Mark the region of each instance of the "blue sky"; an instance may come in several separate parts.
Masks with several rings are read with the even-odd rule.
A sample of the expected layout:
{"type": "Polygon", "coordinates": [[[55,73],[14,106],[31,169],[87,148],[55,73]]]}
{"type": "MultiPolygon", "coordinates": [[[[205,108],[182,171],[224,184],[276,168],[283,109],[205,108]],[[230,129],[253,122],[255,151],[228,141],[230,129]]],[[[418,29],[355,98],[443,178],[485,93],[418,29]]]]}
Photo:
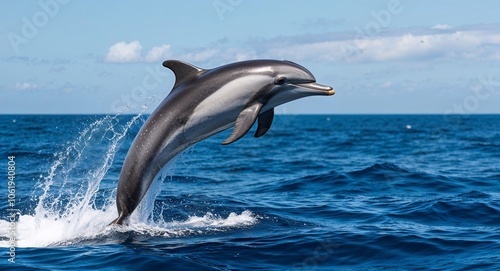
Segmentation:
{"type": "Polygon", "coordinates": [[[201,0],[196,1],[112,1],[42,0],[38,1],[0,1],[0,69],[0,113],[134,113],[146,108],[150,113],[170,91],[174,78],[172,73],[160,65],[164,59],[180,59],[204,68],[211,68],[239,60],[268,58],[292,60],[308,68],[320,83],[333,86],[337,93],[332,97],[310,97],[280,106],[276,111],[280,113],[329,113],[340,114],[363,113],[423,113],[450,114],[500,113],[500,1],[412,1],[408,0],[326,1],[201,0]]]}

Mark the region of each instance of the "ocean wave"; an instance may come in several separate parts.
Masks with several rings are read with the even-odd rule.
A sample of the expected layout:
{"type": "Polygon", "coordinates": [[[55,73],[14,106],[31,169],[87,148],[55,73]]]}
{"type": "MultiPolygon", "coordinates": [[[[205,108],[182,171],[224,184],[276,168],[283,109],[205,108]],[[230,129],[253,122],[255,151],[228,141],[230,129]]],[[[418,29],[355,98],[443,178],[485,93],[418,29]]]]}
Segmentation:
{"type": "Polygon", "coordinates": [[[389,193],[391,190],[404,191],[411,193],[457,193],[467,190],[469,180],[451,178],[441,175],[411,171],[391,163],[378,163],[363,169],[344,173],[333,171],[323,172],[318,174],[302,176],[297,178],[280,182],[280,187],[269,187],[268,191],[290,192],[305,189],[312,189],[316,191],[327,191],[333,193],[389,193]]]}
{"type": "Polygon", "coordinates": [[[450,225],[471,226],[497,226],[500,219],[500,208],[492,206],[488,203],[475,201],[466,201],[459,197],[453,197],[437,199],[432,199],[416,200],[406,203],[402,203],[400,207],[389,212],[387,216],[399,219],[431,225],[450,225]]]}
{"type": "Polygon", "coordinates": [[[478,191],[472,190],[474,191],[471,191],[457,195],[457,197],[467,199],[487,199],[491,198],[491,195],[489,194],[478,191]]]}
{"type": "Polygon", "coordinates": [[[500,180],[500,174],[496,174],[498,175],[493,175],[488,178],[490,178],[496,180],[500,180]]]}

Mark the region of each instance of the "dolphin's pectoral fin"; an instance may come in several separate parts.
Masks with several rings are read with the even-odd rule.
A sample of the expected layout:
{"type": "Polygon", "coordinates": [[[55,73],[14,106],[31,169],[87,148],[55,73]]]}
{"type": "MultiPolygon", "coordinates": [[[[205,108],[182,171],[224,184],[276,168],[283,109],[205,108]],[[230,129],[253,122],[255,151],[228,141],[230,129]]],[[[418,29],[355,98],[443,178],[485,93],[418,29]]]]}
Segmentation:
{"type": "Polygon", "coordinates": [[[254,135],[257,138],[263,136],[270,128],[272,124],[274,116],[274,108],[271,108],[271,109],[265,112],[260,114],[258,118],[258,127],[254,135]]]}
{"type": "Polygon", "coordinates": [[[176,80],[174,85],[173,88],[177,87],[180,84],[184,81],[205,71],[205,70],[190,64],[181,61],[175,60],[167,60],[163,62],[163,66],[170,69],[174,72],[176,80]]]}
{"type": "Polygon", "coordinates": [[[260,103],[255,103],[241,111],[235,123],[234,129],[231,135],[224,141],[220,144],[226,145],[232,143],[236,141],[242,137],[248,132],[255,122],[263,105],[260,103]]]}

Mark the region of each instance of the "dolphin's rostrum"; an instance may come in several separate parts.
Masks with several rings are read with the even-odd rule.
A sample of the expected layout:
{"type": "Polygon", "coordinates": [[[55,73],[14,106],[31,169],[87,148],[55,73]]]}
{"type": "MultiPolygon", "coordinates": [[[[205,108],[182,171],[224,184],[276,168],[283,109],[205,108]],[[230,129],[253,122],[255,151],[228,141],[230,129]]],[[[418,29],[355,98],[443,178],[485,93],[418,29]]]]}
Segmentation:
{"type": "Polygon", "coordinates": [[[174,72],[176,80],[172,90],[146,121],[138,133],[129,150],[121,171],[117,191],[117,199],[118,217],[111,224],[122,224],[134,211],[146,193],[155,177],[165,164],[188,147],[208,137],[234,126],[232,133],[222,144],[230,144],[244,136],[257,120],[258,124],[255,137],[263,136],[270,129],[274,115],[274,107],[303,97],[315,95],[333,95],[334,91],[331,87],[317,84],[313,75],[305,68],[291,61],[268,60],[252,60],[234,63],[207,70],[176,60],[167,60],[162,64],[174,72]]]}

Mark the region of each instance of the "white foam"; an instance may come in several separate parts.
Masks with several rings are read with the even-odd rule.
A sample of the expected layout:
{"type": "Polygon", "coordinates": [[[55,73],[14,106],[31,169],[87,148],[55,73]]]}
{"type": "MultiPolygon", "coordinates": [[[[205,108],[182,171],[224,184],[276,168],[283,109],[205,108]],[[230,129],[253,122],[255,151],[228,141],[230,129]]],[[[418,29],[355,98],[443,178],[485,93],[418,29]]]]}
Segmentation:
{"type": "MultiPolygon", "coordinates": [[[[63,218],[55,216],[49,216],[41,218],[29,215],[21,215],[16,225],[16,247],[42,247],[74,245],[84,241],[101,240],[108,237],[112,237],[118,232],[133,232],[153,236],[174,237],[185,236],[191,234],[201,234],[205,232],[218,231],[222,231],[229,228],[242,227],[253,225],[258,222],[258,217],[251,212],[246,210],[239,214],[232,212],[226,218],[213,214],[209,212],[202,216],[192,216],[184,221],[179,221],[165,222],[163,219],[157,222],[147,221],[131,221],[130,225],[122,226],[107,226],[116,216],[116,212],[113,205],[105,211],[89,208],[77,218],[63,218]]],[[[0,236],[8,236],[7,230],[9,226],[9,222],[5,220],[0,220],[0,236]]],[[[9,247],[9,241],[0,241],[0,247],[9,247]]]]}
{"type": "MultiPolygon", "coordinates": [[[[107,225],[114,215],[113,212],[104,212],[100,210],[94,210],[90,208],[82,212],[80,217],[65,218],[54,215],[48,215],[44,217],[40,217],[36,215],[21,215],[16,225],[16,247],[43,247],[55,245],[62,243],[71,244],[74,240],[89,239],[93,238],[103,233],[107,225]]],[[[9,236],[2,230],[9,226],[6,220],[0,220],[0,236],[9,236]]],[[[0,244],[1,248],[9,246],[8,241],[2,241],[0,244]]]]}
{"type": "Polygon", "coordinates": [[[186,236],[192,234],[202,234],[208,232],[219,231],[223,231],[229,228],[236,228],[250,226],[256,224],[258,221],[258,217],[248,210],[246,210],[239,214],[232,212],[225,218],[209,212],[202,216],[191,216],[184,221],[176,221],[166,222],[165,220],[161,219],[157,222],[150,221],[146,222],[132,221],[128,226],[115,226],[114,230],[120,232],[127,232],[132,231],[141,234],[145,234],[153,236],[174,237],[186,236]]]}
{"type": "Polygon", "coordinates": [[[233,212],[229,214],[227,218],[222,218],[209,212],[201,217],[195,216],[189,217],[186,221],[178,222],[173,222],[167,223],[168,227],[181,227],[198,228],[215,227],[213,228],[222,227],[234,227],[247,226],[255,224],[258,218],[251,212],[246,210],[239,215],[233,212]]]}

